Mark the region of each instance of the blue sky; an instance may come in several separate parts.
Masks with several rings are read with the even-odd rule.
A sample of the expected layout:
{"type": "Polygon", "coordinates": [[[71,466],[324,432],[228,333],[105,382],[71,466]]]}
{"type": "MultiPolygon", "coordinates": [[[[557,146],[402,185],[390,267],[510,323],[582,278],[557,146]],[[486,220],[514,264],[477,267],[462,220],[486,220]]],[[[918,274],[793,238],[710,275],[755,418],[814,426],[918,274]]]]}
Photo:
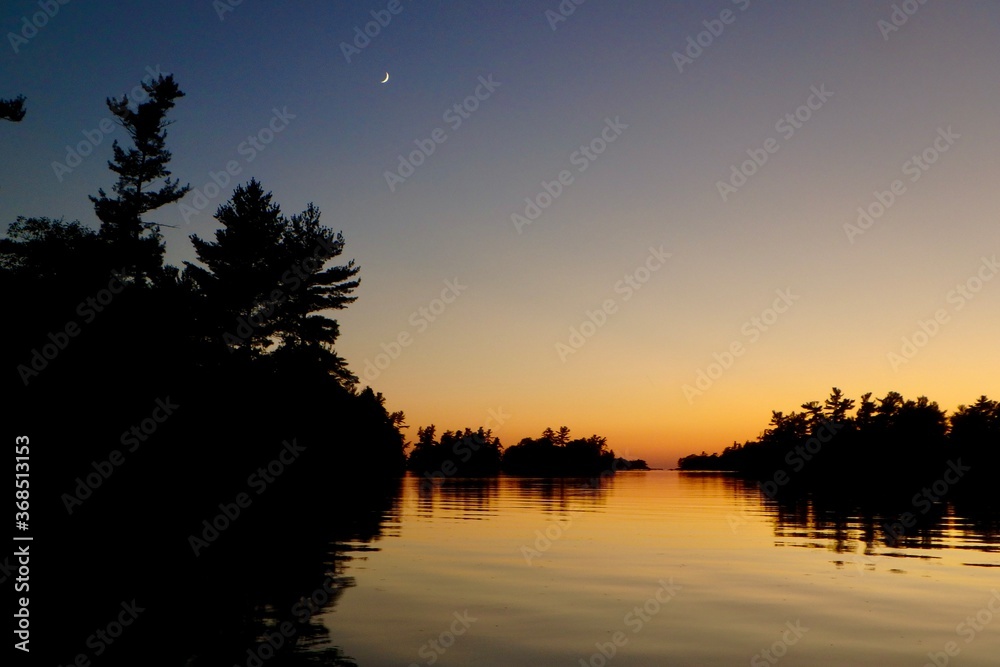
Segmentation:
{"type": "MultiPolygon", "coordinates": [[[[60,181],[52,167],[108,117],[104,97],[125,94],[152,68],[173,73],[188,96],[178,102],[168,140],[173,175],[201,190],[233,160],[240,169],[234,183],[256,176],[289,214],[314,201],[362,268],[359,301],[339,316],[343,333],[338,349],[359,373],[404,332],[413,338],[385,368],[366,379],[415,425],[475,426],[502,407],[501,436],[516,439],[550,425],[606,434],[617,448],[670,465],[677,455],[757,435],[773,408],[788,411],[838,385],[854,397],[865,391],[927,394],[948,409],[998,391],[997,325],[1000,281],[985,281],[973,299],[948,300],[998,250],[1000,209],[993,192],[1000,165],[995,74],[1000,38],[1000,6],[988,3],[916,3],[870,2],[585,2],[552,28],[559,2],[405,2],[339,2],[245,0],[221,18],[210,0],[157,3],[68,2],[16,52],[10,40],[39,9],[38,3],[15,0],[3,6],[0,96],[27,95],[28,117],[0,126],[0,219],[36,214],[95,222],[86,196],[114,182],[105,166],[117,128],[60,181]],[[614,287],[661,247],[672,256],[627,300],[614,287]],[[573,178],[531,224],[518,229],[512,220],[565,172],[573,178]],[[389,188],[385,175],[434,135],[444,138],[404,182],[389,188]],[[928,317],[943,309],[949,320],[909,359],[892,362],[928,317]],[[743,327],[771,307],[780,289],[800,297],[755,339],[743,327]],[[860,235],[846,228],[898,180],[900,196],[860,235]],[[615,310],[571,355],[558,350],[609,299],[615,310]],[[392,18],[349,63],[341,47],[373,20],[372,11],[392,18]],[[767,145],[774,151],[724,201],[718,186],[767,145]],[[734,344],[745,348],[705,391],[685,392],[734,344]],[[581,156],[616,119],[619,131],[593,160],[581,156]],[[675,54],[689,48],[689,38],[706,46],[679,71],[675,54]],[[466,287],[451,303],[434,304],[450,279],[466,287]],[[926,151],[936,160],[918,175],[904,165],[926,151]],[[798,112],[804,118],[790,136],[780,120],[798,112]],[[814,86],[833,94],[806,112],[814,86]],[[453,108],[475,106],[455,127],[453,108]],[[442,311],[420,325],[420,308],[442,311]],[[486,97],[479,77],[498,83],[486,97]]],[[[149,217],[178,227],[164,230],[171,263],[192,259],[188,234],[208,235],[233,183],[187,220],[178,204],[149,217]]]]}

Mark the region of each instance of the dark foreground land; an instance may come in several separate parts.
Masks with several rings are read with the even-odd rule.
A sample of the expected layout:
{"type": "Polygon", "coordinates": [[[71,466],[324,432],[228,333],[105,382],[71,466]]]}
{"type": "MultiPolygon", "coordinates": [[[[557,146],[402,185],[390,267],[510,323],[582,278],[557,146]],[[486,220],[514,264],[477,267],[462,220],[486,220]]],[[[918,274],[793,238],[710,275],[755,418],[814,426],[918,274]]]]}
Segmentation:
{"type": "MultiPolygon", "coordinates": [[[[7,313],[0,352],[6,374],[4,440],[17,448],[17,522],[19,553],[2,561],[5,582],[23,564],[16,603],[20,650],[47,664],[106,664],[223,665],[342,664],[343,658],[315,619],[351,581],[343,576],[344,541],[376,539],[407,467],[433,477],[495,474],[606,475],[626,466],[598,437],[569,441],[567,429],[505,450],[488,432],[466,430],[460,451],[453,433],[435,441],[433,427],[422,429],[408,461],[403,412],[388,413],[383,396],[361,386],[335,348],[340,326],[329,314],[354,302],[360,268],[351,261],[336,263],[346,244],[342,234],[322,224],[315,206],[287,216],[256,180],[240,185],[215,214],[219,227],[212,238],[190,237],[197,260],[176,268],[164,262],[166,249],[154,211],[179,200],[191,189],[170,178],[166,141],[169,112],[184,95],[171,75],[143,83],[146,101],[132,106],[127,98],[108,99],[108,109],[130,139],[112,146],[110,194],[102,189],[89,198],[100,228],[53,218],[17,218],[0,241],[0,283],[7,313]]],[[[4,119],[18,121],[25,113],[23,97],[5,106],[4,119]]]]}

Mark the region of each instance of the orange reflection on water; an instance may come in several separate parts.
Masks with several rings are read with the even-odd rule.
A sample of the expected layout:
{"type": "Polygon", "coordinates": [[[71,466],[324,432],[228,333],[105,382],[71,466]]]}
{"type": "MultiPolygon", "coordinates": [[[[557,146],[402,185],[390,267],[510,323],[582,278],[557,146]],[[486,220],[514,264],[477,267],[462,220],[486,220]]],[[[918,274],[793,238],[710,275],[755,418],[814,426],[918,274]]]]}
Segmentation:
{"type": "MultiPolygon", "coordinates": [[[[427,664],[431,654],[438,665],[577,665],[613,644],[615,665],[745,665],[788,633],[789,622],[809,629],[785,650],[787,665],[869,664],[876,655],[880,665],[919,665],[955,637],[955,625],[981,608],[997,583],[994,567],[969,567],[965,564],[1000,566],[995,533],[982,529],[984,520],[966,518],[949,509],[941,519],[891,548],[883,541],[878,514],[835,512],[809,500],[782,506],[762,496],[754,485],[723,475],[657,471],[620,474],[610,481],[533,479],[445,480],[427,484],[409,476],[390,518],[396,534],[381,541],[380,549],[347,566],[356,582],[325,621],[337,643],[362,666],[427,664]],[[459,636],[447,637],[457,612],[477,619],[459,636]],[[655,597],[669,581],[679,589],[665,604],[655,597]],[[428,643],[443,635],[451,644],[440,654],[428,643]]],[[[983,632],[961,650],[963,665],[992,665],[1000,651],[1000,632],[983,632]]]]}

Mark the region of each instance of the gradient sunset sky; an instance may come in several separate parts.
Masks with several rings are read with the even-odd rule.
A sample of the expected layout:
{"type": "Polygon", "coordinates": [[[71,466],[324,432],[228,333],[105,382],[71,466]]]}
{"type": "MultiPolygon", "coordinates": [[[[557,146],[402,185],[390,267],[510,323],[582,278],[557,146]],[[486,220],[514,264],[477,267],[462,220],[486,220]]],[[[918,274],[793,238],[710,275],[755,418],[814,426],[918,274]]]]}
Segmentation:
{"type": "Polygon", "coordinates": [[[127,93],[151,69],[174,74],[183,90],[169,133],[173,175],[201,191],[232,160],[240,172],[223,192],[198,204],[196,193],[147,217],[163,224],[171,264],[194,258],[187,235],[210,236],[217,225],[212,215],[237,184],[255,176],[289,215],[314,202],[362,268],[358,302],[337,315],[343,329],[337,352],[415,428],[433,422],[440,430],[489,423],[507,445],[550,426],[568,425],[576,435],[604,434],[618,453],[671,467],[681,455],[758,436],[775,408],[788,412],[807,400],[823,400],[835,384],[855,399],[863,392],[927,395],[949,411],[984,394],[1000,398],[1000,286],[995,259],[1000,251],[1000,84],[1000,4],[981,2],[656,1],[585,2],[563,17],[558,0],[448,2],[292,1],[68,2],[36,32],[25,27],[40,10],[37,1],[11,0],[1,10],[0,97],[28,96],[28,115],[21,124],[0,123],[0,219],[6,225],[19,215],[73,218],[97,226],[87,196],[114,183],[105,163],[124,131],[93,133],[109,115],[103,99],[127,93]],[[435,149],[403,182],[385,176],[428,140],[435,149]],[[54,172],[87,132],[102,142],[71,171],[54,172]],[[345,49],[374,16],[389,20],[363,48],[345,49]],[[377,357],[403,334],[409,344],[393,359],[377,357]],[[451,303],[434,303],[456,281],[461,288],[451,303]],[[878,213],[882,215],[858,227],[859,207],[878,213]]]}

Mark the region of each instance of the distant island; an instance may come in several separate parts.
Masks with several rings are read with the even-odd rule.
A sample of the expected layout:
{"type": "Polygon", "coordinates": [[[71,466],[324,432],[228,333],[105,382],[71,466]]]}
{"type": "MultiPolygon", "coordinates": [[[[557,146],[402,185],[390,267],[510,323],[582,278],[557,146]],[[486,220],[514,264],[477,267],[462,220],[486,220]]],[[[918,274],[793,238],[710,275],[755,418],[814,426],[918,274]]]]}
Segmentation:
{"type": "Polygon", "coordinates": [[[441,479],[451,477],[479,477],[492,476],[502,473],[521,476],[574,477],[605,476],[628,470],[649,470],[647,463],[641,459],[630,460],[617,456],[607,445],[607,438],[595,434],[585,438],[570,439],[570,428],[562,426],[557,431],[547,427],[537,439],[525,437],[515,445],[504,449],[499,439],[493,436],[491,430],[482,428],[446,431],[436,438],[436,426],[417,429],[417,440],[407,458],[407,468],[415,473],[430,479],[441,479]]]}
{"type": "Polygon", "coordinates": [[[920,491],[922,485],[928,485],[933,499],[960,488],[967,490],[993,484],[1000,469],[1000,403],[981,396],[973,405],[961,405],[951,416],[924,395],[909,401],[893,390],[878,400],[866,392],[857,403],[835,387],[823,404],[813,401],[801,404],[801,411],[783,412],[773,410],[770,424],[756,440],[733,444],[719,453],[693,454],[679,459],[678,466],[681,471],[729,471],[758,480],[765,494],[772,497],[785,492],[812,491],[835,491],[840,494],[863,495],[909,490],[920,491]]]}

